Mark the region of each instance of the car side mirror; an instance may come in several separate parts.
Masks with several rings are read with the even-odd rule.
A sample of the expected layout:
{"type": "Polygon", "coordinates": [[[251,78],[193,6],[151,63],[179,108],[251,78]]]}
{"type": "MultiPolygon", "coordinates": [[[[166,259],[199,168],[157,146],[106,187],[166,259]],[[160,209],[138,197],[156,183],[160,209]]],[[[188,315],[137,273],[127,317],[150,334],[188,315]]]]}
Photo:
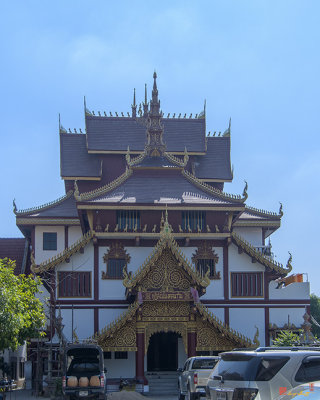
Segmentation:
{"type": "Polygon", "coordinates": [[[177,372],[183,372],[183,368],[179,368],[178,367],[177,372]]]}

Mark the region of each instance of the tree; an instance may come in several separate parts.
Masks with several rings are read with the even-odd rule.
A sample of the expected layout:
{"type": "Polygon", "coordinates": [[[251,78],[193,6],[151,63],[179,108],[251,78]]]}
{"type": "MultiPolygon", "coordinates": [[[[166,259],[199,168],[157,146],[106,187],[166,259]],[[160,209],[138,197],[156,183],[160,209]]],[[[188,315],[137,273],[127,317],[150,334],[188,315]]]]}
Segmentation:
{"type": "Polygon", "coordinates": [[[18,346],[23,344],[25,340],[31,337],[38,337],[43,334],[42,329],[45,322],[45,316],[43,306],[41,302],[35,295],[40,292],[41,281],[39,277],[27,276],[22,274],[17,276],[14,274],[15,262],[6,258],[0,260],[0,352],[9,347],[14,351],[18,346]]]}
{"type": "Polygon", "coordinates": [[[273,342],[273,346],[286,346],[288,347],[295,346],[299,345],[300,342],[299,335],[292,332],[293,331],[288,330],[284,330],[280,332],[277,337],[273,342]]]}
{"type": "MultiPolygon", "coordinates": [[[[319,323],[320,323],[320,298],[314,294],[311,294],[310,297],[310,312],[312,317],[319,323]]],[[[316,326],[313,322],[311,330],[313,334],[319,338],[320,336],[320,327],[316,326]]]]}

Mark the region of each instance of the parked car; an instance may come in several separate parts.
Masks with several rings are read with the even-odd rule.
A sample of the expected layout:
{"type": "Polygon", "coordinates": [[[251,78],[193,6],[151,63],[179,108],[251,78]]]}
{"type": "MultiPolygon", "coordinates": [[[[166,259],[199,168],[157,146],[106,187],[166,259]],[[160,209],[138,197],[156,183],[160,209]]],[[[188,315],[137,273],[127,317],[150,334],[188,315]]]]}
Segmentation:
{"type": "Polygon", "coordinates": [[[260,348],[250,351],[246,350],[226,352],[220,354],[221,359],[210,375],[206,388],[207,400],[273,400],[282,393],[296,387],[300,384],[317,380],[320,376],[320,348],[304,347],[289,348],[281,347],[276,348],[271,347],[269,348],[260,348]]]}
{"type": "Polygon", "coordinates": [[[104,358],[102,349],[98,345],[82,344],[75,344],[67,347],[65,354],[64,372],[62,382],[63,395],[65,400],[86,399],[95,399],[104,400],[106,397],[106,384],[104,364],[104,358]]]}
{"type": "Polygon", "coordinates": [[[188,400],[194,400],[201,397],[205,397],[205,390],[208,378],[212,370],[220,358],[217,356],[199,356],[197,357],[192,357],[186,360],[184,367],[177,370],[181,373],[178,379],[179,395],[179,399],[182,400],[187,396],[188,400]]]}
{"type": "Polygon", "coordinates": [[[310,400],[316,400],[320,399],[320,381],[315,381],[317,382],[312,382],[303,384],[295,387],[295,388],[288,390],[287,390],[280,396],[275,399],[276,400],[287,400],[291,399],[300,400],[308,398],[310,400]]]}

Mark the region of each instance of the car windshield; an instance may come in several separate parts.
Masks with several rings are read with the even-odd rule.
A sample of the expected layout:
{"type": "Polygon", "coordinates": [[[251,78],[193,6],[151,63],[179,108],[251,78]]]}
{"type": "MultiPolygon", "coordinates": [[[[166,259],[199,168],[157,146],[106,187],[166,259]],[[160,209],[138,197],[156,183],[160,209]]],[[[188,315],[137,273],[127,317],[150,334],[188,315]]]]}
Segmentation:
{"type": "Polygon", "coordinates": [[[95,373],[99,372],[99,365],[98,361],[91,361],[87,360],[89,361],[73,361],[70,366],[68,370],[68,374],[73,373],[79,373],[83,372],[90,373],[95,373]]]}
{"type": "Polygon", "coordinates": [[[202,359],[195,359],[192,365],[192,369],[213,369],[216,364],[218,360],[214,358],[206,358],[202,359]]]}
{"type": "Polygon", "coordinates": [[[259,357],[252,355],[248,355],[233,353],[222,354],[221,359],[212,372],[212,376],[220,376],[223,380],[244,381],[268,381],[282,368],[289,359],[289,357],[278,356],[274,357],[262,356],[264,357],[259,357]]]}

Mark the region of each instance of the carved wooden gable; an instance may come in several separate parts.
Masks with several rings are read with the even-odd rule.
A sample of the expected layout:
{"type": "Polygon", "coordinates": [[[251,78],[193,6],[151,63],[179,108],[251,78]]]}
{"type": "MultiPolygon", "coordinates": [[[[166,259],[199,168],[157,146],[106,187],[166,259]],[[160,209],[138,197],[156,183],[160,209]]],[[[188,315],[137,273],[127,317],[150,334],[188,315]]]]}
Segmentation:
{"type": "Polygon", "coordinates": [[[141,291],[149,291],[151,290],[168,292],[175,291],[189,291],[193,283],[191,278],[182,267],[181,262],[180,264],[169,248],[165,248],[158,259],[154,262],[149,271],[140,283],[141,291]]]}

